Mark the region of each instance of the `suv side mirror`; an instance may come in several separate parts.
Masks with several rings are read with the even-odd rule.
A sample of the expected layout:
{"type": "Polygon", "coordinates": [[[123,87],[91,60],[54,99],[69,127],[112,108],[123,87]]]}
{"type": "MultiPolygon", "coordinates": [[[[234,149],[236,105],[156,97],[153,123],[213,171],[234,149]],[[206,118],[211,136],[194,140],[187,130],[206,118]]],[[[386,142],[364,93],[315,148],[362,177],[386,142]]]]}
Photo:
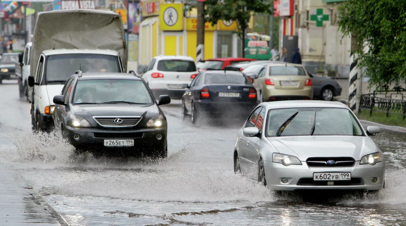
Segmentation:
{"type": "Polygon", "coordinates": [[[34,77],[33,76],[29,76],[28,79],[28,84],[31,88],[32,87],[35,85],[34,77]]]}
{"type": "Polygon", "coordinates": [[[63,95],[56,95],[55,97],[54,95],[53,101],[55,104],[64,105],[65,105],[64,99],[65,99],[63,95]]]}
{"type": "Polygon", "coordinates": [[[247,127],[243,129],[243,134],[250,137],[253,137],[259,134],[259,129],[256,127],[247,127]]]}
{"type": "Polygon", "coordinates": [[[160,95],[159,98],[158,105],[160,105],[169,104],[171,101],[170,97],[167,95],[160,95]]]}

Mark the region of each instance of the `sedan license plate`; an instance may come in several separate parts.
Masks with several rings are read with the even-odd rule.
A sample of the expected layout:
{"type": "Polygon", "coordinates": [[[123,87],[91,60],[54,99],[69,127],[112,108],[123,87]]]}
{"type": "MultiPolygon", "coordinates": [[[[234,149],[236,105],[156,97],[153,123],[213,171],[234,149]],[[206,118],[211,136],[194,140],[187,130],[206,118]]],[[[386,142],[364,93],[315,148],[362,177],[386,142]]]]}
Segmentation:
{"type": "Polygon", "coordinates": [[[104,142],[104,146],[109,147],[129,147],[134,146],[134,140],[130,139],[126,140],[107,139],[105,139],[104,142]]]}
{"type": "Polygon", "coordinates": [[[182,84],[168,84],[168,88],[171,89],[183,89],[182,86],[182,84]]]}
{"type": "Polygon", "coordinates": [[[313,180],[316,181],[343,181],[351,180],[351,173],[313,173],[313,180]]]}
{"type": "Polygon", "coordinates": [[[281,81],[281,85],[284,86],[297,86],[298,84],[298,82],[296,81],[281,81]]]}
{"type": "Polygon", "coordinates": [[[240,93],[224,92],[219,92],[219,97],[240,97],[240,93]]]}

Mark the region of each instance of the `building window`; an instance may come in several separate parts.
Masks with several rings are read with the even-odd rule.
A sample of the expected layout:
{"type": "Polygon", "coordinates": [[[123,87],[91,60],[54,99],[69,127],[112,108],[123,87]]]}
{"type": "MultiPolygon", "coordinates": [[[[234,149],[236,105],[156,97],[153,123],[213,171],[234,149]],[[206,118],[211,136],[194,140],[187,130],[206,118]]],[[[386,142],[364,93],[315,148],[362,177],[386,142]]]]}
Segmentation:
{"type": "Polygon", "coordinates": [[[227,34],[223,34],[219,33],[218,35],[217,42],[217,56],[222,58],[227,57],[232,57],[232,35],[231,33],[227,34]]]}

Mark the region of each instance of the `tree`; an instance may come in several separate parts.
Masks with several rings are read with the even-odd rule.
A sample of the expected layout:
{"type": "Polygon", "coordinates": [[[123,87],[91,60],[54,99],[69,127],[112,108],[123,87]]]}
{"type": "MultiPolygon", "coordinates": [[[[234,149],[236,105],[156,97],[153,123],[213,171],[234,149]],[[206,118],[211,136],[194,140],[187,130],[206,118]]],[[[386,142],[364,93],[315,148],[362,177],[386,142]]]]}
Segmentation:
{"type": "Polygon", "coordinates": [[[237,33],[242,40],[242,52],[244,55],[244,45],[245,35],[244,31],[248,28],[248,24],[251,17],[251,13],[259,13],[272,14],[272,0],[266,0],[262,1],[256,0],[221,0],[223,1],[215,0],[205,0],[205,20],[212,23],[214,26],[219,20],[230,21],[237,21],[239,29],[237,33]]]}
{"type": "Polygon", "coordinates": [[[339,23],[339,29],[346,35],[355,35],[358,39],[357,43],[358,49],[357,51],[359,66],[367,68],[365,72],[370,78],[370,86],[375,85],[382,88],[386,88],[394,81],[398,87],[401,81],[406,81],[406,1],[402,0],[348,0],[339,7],[340,14],[339,23]]]}

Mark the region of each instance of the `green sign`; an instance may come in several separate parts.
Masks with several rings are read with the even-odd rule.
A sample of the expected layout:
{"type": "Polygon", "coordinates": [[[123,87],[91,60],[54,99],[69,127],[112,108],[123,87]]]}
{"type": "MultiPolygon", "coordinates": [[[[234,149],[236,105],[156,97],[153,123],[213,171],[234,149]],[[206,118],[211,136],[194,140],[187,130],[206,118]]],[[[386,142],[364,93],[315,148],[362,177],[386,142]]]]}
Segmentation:
{"type": "Polygon", "coordinates": [[[323,25],[323,21],[328,21],[329,19],[329,15],[323,15],[323,9],[318,9],[317,8],[316,15],[311,15],[310,18],[311,21],[316,21],[316,26],[318,27],[322,27],[323,25]]]}

